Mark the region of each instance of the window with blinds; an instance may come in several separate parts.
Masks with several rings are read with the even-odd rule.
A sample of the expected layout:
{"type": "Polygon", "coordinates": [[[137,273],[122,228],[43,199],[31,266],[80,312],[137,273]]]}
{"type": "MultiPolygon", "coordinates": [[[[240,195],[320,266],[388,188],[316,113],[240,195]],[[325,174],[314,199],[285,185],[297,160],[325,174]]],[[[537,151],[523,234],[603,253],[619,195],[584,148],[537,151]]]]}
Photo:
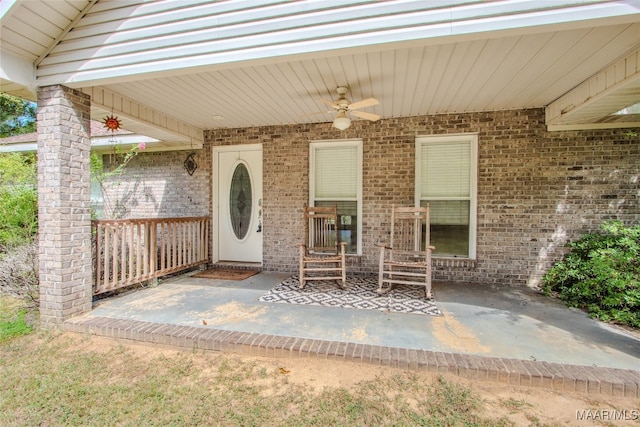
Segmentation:
{"type": "Polygon", "coordinates": [[[476,196],[477,154],[477,134],[433,137],[420,137],[416,139],[416,197],[422,207],[429,203],[431,226],[431,244],[436,247],[434,255],[445,256],[475,258],[476,196]]]}
{"type": "Polygon", "coordinates": [[[340,240],[347,243],[347,252],[353,254],[361,254],[361,237],[362,160],[362,140],[342,140],[336,141],[311,142],[310,147],[310,206],[337,206],[339,218],[340,240]]]}
{"type": "Polygon", "coordinates": [[[358,167],[357,169],[358,150],[357,146],[316,147],[314,163],[315,177],[315,197],[317,201],[325,198],[334,199],[341,199],[345,198],[357,200],[357,183],[358,167]]]}

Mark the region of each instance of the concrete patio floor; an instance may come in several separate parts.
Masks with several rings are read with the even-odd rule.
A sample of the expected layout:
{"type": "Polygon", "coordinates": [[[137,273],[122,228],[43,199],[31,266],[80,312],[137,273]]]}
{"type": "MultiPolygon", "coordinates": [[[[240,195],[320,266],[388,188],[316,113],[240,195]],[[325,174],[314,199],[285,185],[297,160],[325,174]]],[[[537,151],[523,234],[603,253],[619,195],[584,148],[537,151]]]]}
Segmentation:
{"type": "Polygon", "coordinates": [[[162,280],[160,285],[97,301],[91,313],[65,322],[65,329],[168,344],[234,351],[246,347],[251,354],[299,357],[305,351],[324,357],[336,356],[352,360],[420,368],[420,356],[425,359],[424,368],[443,370],[501,381],[581,391],[640,397],[640,335],[593,320],[580,310],[571,309],[530,289],[490,285],[434,283],[434,297],[444,316],[434,316],[304,305],[259,302],[259,297],[290,275],[262,273],[240,281],[193,278],[192,273],[162,280]],[[209,336],[215,343],[206,343],[209,336]]]}

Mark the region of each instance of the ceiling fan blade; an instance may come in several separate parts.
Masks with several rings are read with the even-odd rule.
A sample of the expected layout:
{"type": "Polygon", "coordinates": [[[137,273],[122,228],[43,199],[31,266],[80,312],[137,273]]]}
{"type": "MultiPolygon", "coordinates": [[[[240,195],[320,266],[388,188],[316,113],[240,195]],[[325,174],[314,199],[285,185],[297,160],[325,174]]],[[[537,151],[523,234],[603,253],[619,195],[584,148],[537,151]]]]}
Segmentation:
{"type": "Polygon", "coordinates": [[[362,118],[372,121],[376,121],[381,118],[380,117],[379,115],[371,113],[358,111],[350,111],[350,114],[362,118]]]}
{"type": "Polygon", "coordinates": [[[349,109],[355,109],[362,108],[370,106],[378,105],[379,103],[378,99],[373,98],[370,98],[363,100],[353,103],[349,105],[349,109]]]}
{"type": "Polygon", "coordinates": [[[338,109],[339,107],[336,103],[329,101],[328,101],[324,99],[320,99],[320,101],[332,108],[334,109],[338,109]]]}

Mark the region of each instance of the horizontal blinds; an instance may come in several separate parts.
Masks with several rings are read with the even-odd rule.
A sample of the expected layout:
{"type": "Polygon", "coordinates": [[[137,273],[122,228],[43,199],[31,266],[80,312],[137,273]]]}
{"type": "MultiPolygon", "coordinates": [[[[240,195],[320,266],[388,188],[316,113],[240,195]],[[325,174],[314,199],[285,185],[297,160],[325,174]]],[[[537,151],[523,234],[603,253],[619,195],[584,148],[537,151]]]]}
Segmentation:
{"type": "Polygon", "coordinates": [[[470,220],[470,202],[464,200],[454,201],[422,201],[420,205],[424,206],[428,203],[430,206],[430,223],[438,225],[468,225],[470,220]]]}
{"type": "Polygon", "coordinates": [[[342,224],[345,224],[346,218],[356,218],[358,213],[357,210],[357,201],[330,201],[325,200],[321,201],[316,201],[313,206],[322,207],[337,207],[338,213],[341,218],[342,224]]]}
{"type": "Polygon", "coordinates": [[[356,146],[336,146],[334,147],[320,147],[315,150],[315,198],[357,198],[357,193],[358,151],[356,146]]]}
{"type": "Polygon", "coordinates": [[[421,176],[420,189],[422,198],[445,197],[449,198],[461,197],[465,198],[470,197],[470,169],[471,143],[467,141],[449,141],[445,142],[434,142],[421,144],[421,176]]]}

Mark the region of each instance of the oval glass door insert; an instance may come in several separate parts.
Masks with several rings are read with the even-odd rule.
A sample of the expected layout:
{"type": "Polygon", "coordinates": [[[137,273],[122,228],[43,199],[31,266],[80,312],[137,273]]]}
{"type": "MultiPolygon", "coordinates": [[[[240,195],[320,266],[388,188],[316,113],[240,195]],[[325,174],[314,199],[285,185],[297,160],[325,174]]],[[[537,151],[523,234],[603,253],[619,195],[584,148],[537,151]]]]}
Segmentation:
{"type": "Polygon", "coordinates": [[[231,224],[235,235],[240,241],[247,236],[249,229],[251,220],[252,208],[252,190],[250,177],[248,169],[243,163],[239,163],[234,170],[230,188],[230,199],[229,203],[231,224]]]}

